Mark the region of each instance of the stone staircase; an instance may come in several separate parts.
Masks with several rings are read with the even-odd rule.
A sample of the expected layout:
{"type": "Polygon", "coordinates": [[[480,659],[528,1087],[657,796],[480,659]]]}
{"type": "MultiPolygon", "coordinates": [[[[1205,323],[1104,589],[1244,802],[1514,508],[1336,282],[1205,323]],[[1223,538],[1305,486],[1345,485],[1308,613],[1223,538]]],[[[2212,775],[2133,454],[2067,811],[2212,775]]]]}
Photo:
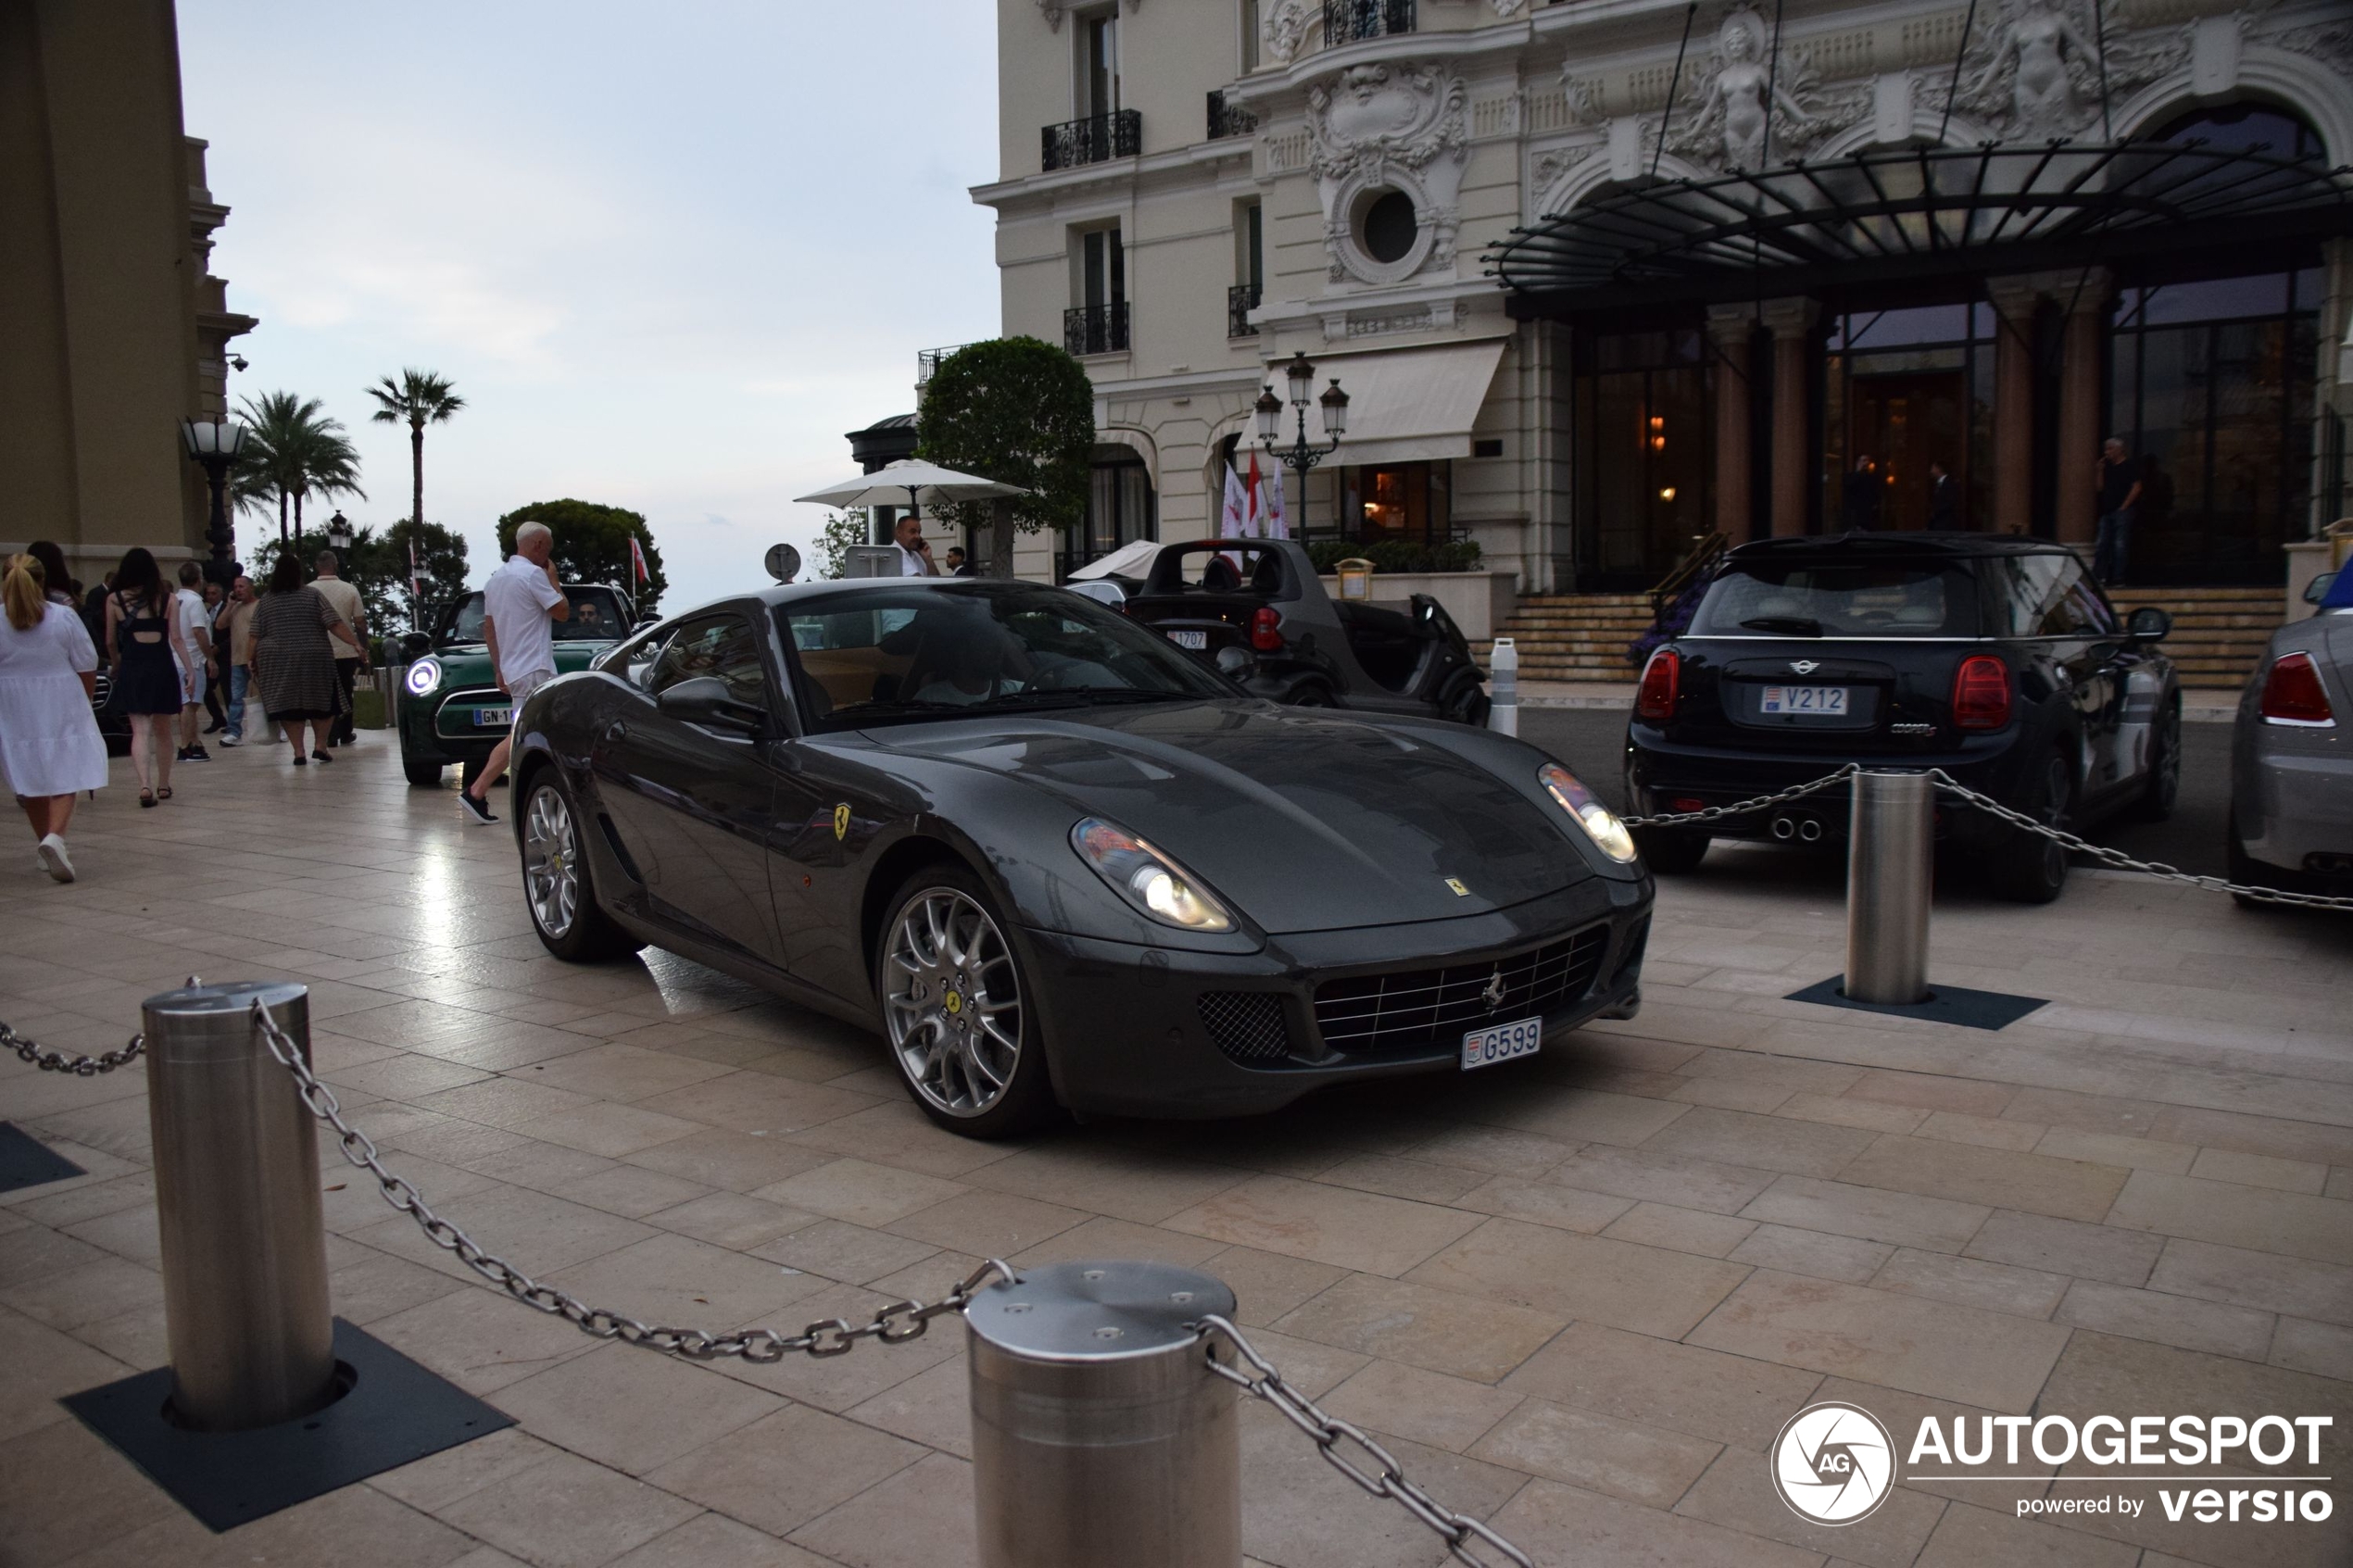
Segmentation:
{"type": "Polygon", "coordinates": [[[2162,647],[2176,663],[2183,688],[2239,688],[2257,663],[2271,634],[2285,621],[2285,596],[2284,589],[2246,587],[2125,588],[2111,589],[2108,596],[2120,616],[2149,604],[2168,609],[2173,616],[2173,629],[2162,647]]]}
{"type": "MultiPolygon", "coordinates": [[[[1523,596],[1499,633],[1516,639],[1522,681],[1631,683],[1639,672],[1625,660],[1625,647],[1647,629],[1652,619],[1648,596],[1642,594],[1592,594],[1523,596]]],[[[2284,593],[2276,589],[2229,587],[2121,588],[2109,595],[2120,615],[2147,604],[2166,608],[2174,617],[2173,631],[2164,646],[2177,664],[2184,688],[2238,688],[2259,657],[2271,634],[2285,618],[2284,593]]],[[[1472,650],[1483,667],[1489,663],[1491,642],[1474,642],[1472,650]]]]}
{"type": "MultiPolygon", "coordinates": [[[[1515,638],[1521,681],[1632,683],[1640,672],[1624,658],[1627,646],[1650,627],[1652,614],[1648,595],[1639,593],[1540,596],[1523,596],[1497,635],[1515,638]]],[[[1474,653],[1483,666],[1488,663],[1492,643],[1474,643],[1474,653]]]]}

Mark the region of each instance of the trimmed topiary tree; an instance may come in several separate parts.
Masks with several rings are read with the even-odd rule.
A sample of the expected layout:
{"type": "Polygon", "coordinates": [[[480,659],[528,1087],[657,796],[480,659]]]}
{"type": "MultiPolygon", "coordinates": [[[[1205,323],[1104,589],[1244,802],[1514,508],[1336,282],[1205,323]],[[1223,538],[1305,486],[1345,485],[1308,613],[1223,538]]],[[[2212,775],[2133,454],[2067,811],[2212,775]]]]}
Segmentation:
{"type": "Polygon", "coordinates": [[[516,532],[522,523],[535,521],[549,528],[553,541],[553,558],[560,578],[570,583],[614,583],[633,596],[639,615],[653,612],[667,586],[661,558],[644,515],[629,509],[566,498],[528,504],[500,517],[497,526],[501,558],[513,554],[516,532]],[[628,543],[634,533],[641,546],[648,574],[643,585],[636,583],[628,543]]]}
{"type": "Polygon", "coordinates": [[[991,522],[990,573],[1011,577],[1015,532],[1076,528],[1084,520],[1095,430],[1093,389],[1080,363],[1057,345],[1025,336],[973,343],[942,360],[925,389],[919,420],[918,457],[944,467],[1026,488],[1030,494],[999,502],[941,503],[933,509],[958,527],[991,522]]]}

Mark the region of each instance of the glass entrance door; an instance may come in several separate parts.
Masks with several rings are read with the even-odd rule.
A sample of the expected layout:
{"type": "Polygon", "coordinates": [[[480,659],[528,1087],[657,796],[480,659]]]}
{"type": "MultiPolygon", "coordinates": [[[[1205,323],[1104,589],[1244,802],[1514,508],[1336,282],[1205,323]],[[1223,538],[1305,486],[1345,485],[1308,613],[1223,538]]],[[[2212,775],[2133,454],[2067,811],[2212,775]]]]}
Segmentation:
{"type": "MultiPolygon", "coordinates": [[[[1931,525],[1931,462],[1942,463],[1964,495],[1968,484],[1967,378],[1957,370],[1853,376],[1849,385],[1849,454],[1836,503],[1847,526],[1867,526],[1888,530],[1922,530],[1931,525]],[[1861,503],[1861,492],[1867,483],[1874,497],[1866,508],[1861,503]],[[1871,465],[1868,473],[1857,473],[1858,460],[1868,456],[1871,465]]],[[[1939,525],[1959,527],[1958,508],[1939,525]]]]}

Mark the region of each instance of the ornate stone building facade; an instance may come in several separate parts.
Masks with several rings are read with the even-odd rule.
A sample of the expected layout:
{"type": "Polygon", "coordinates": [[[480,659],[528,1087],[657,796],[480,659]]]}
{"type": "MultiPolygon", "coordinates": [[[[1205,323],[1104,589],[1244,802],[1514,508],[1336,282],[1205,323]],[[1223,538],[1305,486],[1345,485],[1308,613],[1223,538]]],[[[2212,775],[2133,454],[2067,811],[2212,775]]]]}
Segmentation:
{"type": "Polygon", "coordinates": [[[27,0],[0,6],[0,294],[8,328],[0,353],[0,413],[17,445],[6,505],[0,507],[0,549],[44,537],[60,542],[75,572],[93,583],[132,545],[146,546],[165,560],[207,557],[208,495],[203,475],[184,456],[180,420],[225,416],[228,344],[257,322],[229,308],[223,281],[208,272],[214,233],[229,216],[208,187],[206,144],[182,131],[176,19],[170,0],[27,0]]]}
{"type": "Polygon", "coordinates": [[[1530,0],[1000,0],[1000,180],[974,193],[998,212],[1005,330],[1068,344],[1098,387],[1102,502],[1080,556],[1154,530],[1168,537],[1213,528],[1218,485],[1269,369],[1303,350],[1353,395],[1349,440],[1311,480],[1304,518],[1313,535],[1475,539],[1530,593],[1647,586],[1711,530],[1730,536],[1929,523],[1931,462],[1957,482],[1937,523],[2089,540],[2099,437],[2123,433],[2152,476],[2140,550],[2157,581],[2280,581],[2280,546],[2345,510],[2343,419],[2353,400],[2353,180],[2330,172],[2353,160],[2353,24],[2332,0],[1989,0],[1893,4],[1530,0]]]}

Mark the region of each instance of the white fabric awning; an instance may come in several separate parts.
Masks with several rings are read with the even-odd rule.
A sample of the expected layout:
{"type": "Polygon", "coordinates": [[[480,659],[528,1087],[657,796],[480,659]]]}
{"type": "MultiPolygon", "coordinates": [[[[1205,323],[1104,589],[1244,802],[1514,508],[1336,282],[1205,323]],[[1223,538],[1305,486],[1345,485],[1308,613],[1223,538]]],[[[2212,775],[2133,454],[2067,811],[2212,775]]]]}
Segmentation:
{"type": "MultiPolygon", "coordinates": [[[[1349,433],[1330,461],[1354,465],[1468,458],[1472,452],[1471,433],[1507,343],[1503,337],[1465,344],[1327,356],[1317,362],[1317,395],[1336,376],[1349,397],[1349,433]]],[[[1307,418],[1311,439],[1317,433],[1318,413],[1312,408],[1307,418]]],[[[1280,364],[1270,371],[1279,384],[1280,364]]],[[[1285,439],[1292,437],[1287,414],[1285,439]]]]}

